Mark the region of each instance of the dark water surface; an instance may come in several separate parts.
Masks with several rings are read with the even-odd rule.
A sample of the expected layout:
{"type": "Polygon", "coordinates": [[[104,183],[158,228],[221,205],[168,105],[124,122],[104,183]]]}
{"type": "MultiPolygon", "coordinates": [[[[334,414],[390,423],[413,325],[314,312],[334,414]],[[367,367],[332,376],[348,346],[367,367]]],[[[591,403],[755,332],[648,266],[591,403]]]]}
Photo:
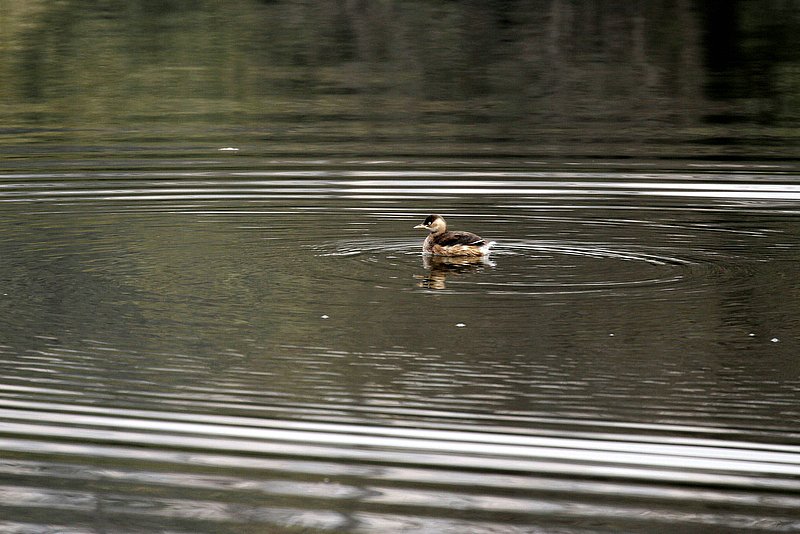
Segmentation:
{"type": "Polygon", "coordinates": [[[0,2],[0,533],[90,533],[399,532],[437,533],[800,532],[800,145],[799,2],[222,2],[0,2]],[[471,262],[423,258],[416,224],[438,211],[454,226],[497,241],[489,259],[471,262]]]}
{"type": "Polygon", "coordinates": [[[501,532],[560,531],[793,531],[800,528],[800,452],[797,224],[800,196],[791,165],[673,164],[672,169],[643,171],[622,162],[610,170],[524,160],[280,160],[210,152],[200,168],[170,169],[160,160],[127,171],[97,167],[78,170],[3,173],[0,194],[0,314],[3,318],[0,404],[3,531],[226,531],[501,532]],[[476,231],[498,242],[489,261],[465,264],[424,259],[413,226],[433,208],[447,214],[452,225],[476,231]],[[247,169],[228,171],[232,157],[247,169]]]}

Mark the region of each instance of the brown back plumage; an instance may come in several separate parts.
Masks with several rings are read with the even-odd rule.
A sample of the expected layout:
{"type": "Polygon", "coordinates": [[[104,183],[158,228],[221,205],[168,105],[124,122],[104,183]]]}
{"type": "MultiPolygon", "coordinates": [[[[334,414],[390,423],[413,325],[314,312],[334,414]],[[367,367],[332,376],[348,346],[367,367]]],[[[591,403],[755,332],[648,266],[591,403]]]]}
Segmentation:
{"type": "Polygon", "coordinates": [[[464,245],[477,246],[479,247],[485,245],[484,239],[474,233],[463,231],[447,231],[442,234],[435,236],[433,240],[436,245],[445,246],[464,245]]]}

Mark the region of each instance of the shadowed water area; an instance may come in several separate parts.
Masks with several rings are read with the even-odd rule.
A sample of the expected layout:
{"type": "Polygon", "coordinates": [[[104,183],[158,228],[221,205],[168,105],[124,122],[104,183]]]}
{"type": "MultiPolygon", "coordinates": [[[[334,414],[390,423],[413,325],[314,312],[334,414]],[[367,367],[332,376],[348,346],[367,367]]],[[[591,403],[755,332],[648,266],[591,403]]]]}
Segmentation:
{"type": "Polygon", "coordinates": [[[797,532],[800,528],[800,191],[797,126],[800,115],[800,2],[255,2],[0,2],[0,533],[410,532],[437,533],[797,532]],[[451,228],[472,231],[496,243],[488,259],[425,258],[417,225],[430,213],[444,214],[451,228]]]}

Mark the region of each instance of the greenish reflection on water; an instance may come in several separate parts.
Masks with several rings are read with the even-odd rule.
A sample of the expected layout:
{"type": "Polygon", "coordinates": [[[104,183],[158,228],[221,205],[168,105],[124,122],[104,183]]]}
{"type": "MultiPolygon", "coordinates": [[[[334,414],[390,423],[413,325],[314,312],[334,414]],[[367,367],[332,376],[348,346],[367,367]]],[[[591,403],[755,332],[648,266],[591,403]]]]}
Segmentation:
{"type": "Polygon", "coordinates": [[[311,2],[236,0],[229,2],[62,2],[1,0],[0,5],[0,131],[7,156],[23,143],[56,141],[73,145],[135,144],[262,143],[273,153],[286,152],[498,154],[730,157],[795,157],[800,101],[799,2],[641,2],[634,4],[583,2],[311,2]]]}

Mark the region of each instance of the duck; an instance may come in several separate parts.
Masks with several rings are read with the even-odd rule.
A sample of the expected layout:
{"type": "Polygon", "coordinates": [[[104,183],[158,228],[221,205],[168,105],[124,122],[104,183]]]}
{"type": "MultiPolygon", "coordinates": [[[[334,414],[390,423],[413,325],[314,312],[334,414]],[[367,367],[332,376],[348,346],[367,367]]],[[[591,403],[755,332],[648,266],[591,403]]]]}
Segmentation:
{"type": "Polygon", "coordinates": [[[438,256],[468,256],[477,257],[487,255],[493,242],[488,243],[482,238],[474,233],[463,231],[448,231],[446,221],[441,215],[431,214],[420,224],[416,225],[413,229],[424,229],[430,232],[424,241],[422,246],[423,254],[438,256]]]}

